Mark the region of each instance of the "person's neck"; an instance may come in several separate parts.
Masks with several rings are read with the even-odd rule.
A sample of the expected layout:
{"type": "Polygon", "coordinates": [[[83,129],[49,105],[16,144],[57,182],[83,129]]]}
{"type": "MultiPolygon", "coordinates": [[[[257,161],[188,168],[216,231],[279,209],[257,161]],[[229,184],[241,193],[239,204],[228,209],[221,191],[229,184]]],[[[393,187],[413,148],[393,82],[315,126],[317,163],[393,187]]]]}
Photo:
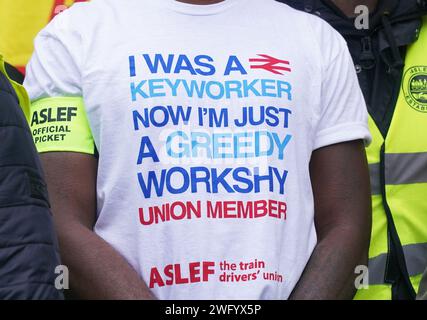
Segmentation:
{"type": "Polygon", "coordinates": [[[333,3],[342,10],[344,14],[345,14],[349,17],[353,17],[355,14],[355,8],[359,5],[364,5],[368,7],[371,13],[372,12],[376,9],[379,0],[332,0],[333,3]]]}
{"type": "Polygon", "coordinates": [[[187,4],[203,5],[207,5],[219,3],[225,1],[223,0],[177,0],[178,2],[189,3],[187,4]]]}

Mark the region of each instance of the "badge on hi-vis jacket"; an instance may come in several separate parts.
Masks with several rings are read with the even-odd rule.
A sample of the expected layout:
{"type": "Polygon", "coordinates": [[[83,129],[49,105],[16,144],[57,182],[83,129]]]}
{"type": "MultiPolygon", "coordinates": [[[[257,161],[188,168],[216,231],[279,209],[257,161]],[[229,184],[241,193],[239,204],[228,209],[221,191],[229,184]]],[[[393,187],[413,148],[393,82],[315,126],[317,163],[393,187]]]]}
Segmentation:
{"type": "Polygon", "coordinates": [[[414,109],[420,112],[427,113],[427,66],[415,66],[408,69],[405,73],[402,85],[405,98],[406,102],[414,109]]]}

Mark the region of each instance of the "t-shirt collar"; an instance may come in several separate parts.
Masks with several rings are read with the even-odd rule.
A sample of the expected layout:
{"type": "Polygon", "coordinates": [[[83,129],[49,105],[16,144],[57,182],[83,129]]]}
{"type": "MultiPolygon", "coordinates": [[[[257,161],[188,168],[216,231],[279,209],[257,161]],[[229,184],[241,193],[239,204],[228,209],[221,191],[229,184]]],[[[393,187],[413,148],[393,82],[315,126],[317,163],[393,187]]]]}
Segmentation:
{"type": "Polygon", "coordinates": [[[211,15],[218,14],[226,10],[241,0],[224,0],[218,3],[205,5],[199,5],[186,3],[174,0],[160,0],[159,2],[165,6],[179,13],[190,15],[211,15]]]}

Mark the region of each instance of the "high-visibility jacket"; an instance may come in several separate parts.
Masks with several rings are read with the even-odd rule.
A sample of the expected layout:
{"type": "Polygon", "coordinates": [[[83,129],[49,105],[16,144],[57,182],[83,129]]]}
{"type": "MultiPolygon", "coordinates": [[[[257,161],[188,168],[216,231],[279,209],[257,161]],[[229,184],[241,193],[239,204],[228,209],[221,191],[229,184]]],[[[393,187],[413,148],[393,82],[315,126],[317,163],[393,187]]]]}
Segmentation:
{"type": "Polygon", "coordinates": [[[426,264],[427,254],[425,245],[427,237],[427,199],[422,198],[427,195],[427,178],[426,139],[421,138],[427,134],[427,113],[424,113],[425,103],[424,69],[419,67],[427,65],[427,57],[424,53],[427,47],[426,33],[427,26],[422,27],[421,17],[427,14],[427,1],[411,0],[380,0],[376,9],[369,17],[368,29],[355,29],[355,20],[346,18],[342,11],[330,0],[278,0],[298,9],[317,15],[333,26],[346,40],[352,56],[370,115],[370,125],[373,136],[373,143],[367,150],[370,164],[373,193],[373,226],[370,253],[370,283],[369,290],[360,290],[355,297],[359,299],[403,299],[414,298],[418,285],[420,274],[426,264]]]}
{"type": "Polygon", "coordinates": [[[417,292],[422,275],[427,266],[427,53],[427,18],[424,18],[420,34],[418,40],[408,47],[406,57],[400,92],[388,132],[384,137],[371,117],[370,127],[374,142],[367,148],[367,154],[370,167],[372,190],[373,222],[371,245],[369,255],[369,288],[359,290],[356,299],[385,299],[398,298],[397,294],[398,288],[392,283],[396,281],[396,276],[401,277],[400,282],[406,284],[413,293],[417,292]]]}
{"type": "Polygon", "coordinates": [[[86,0],[39,0],[35,1],[31,0],[0,0],[0,50],[7,61],[24,73],[26,65],[33,51],[33,40],[39,31],[58,13],[71,5],[75,2],[81,2],[86,0]]]}

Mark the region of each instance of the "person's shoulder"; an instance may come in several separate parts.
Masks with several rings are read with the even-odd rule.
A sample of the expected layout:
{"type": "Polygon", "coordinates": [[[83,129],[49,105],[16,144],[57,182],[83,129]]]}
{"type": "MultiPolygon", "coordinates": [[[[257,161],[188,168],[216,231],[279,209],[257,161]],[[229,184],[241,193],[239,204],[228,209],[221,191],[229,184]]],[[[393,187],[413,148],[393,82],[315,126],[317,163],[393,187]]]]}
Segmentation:
{"type": "Polygon", "coordinates": [[[264,15],[268,15],[270,20],[275,22],[277,28],[283,33],[287,34],[297,35],[300,42],[310,47],[313,52],[317,52],[323,60],[327,60],[331,59],[346,47],[346,43],[343,37],[328,23],[317,15],[293,8],[286,4],[276,1],[271,1],[269,0],[264,3],[264,15]]]}
{"type": "Polygon", "coordinates": [[[288,5],[274,0],[259,1],[255,0],[250,0],[258,12],[262,13],[263,16],[271,18],[277,18],[290,19],[294,19],[300,20],[298,19],[307,15],[306,13],[295,9],[288,5]]]}
{"type": "Polygon", "coordinates": [[[87,31],[94,28],[102,22],[102,20],[108,19],[110,14],[117,10],[117,1],[109,0],[90,0],[92,1],[80,2],[76,2],[69,8],[56,15],[56,16],[45,29],[46,32],[57,30],[58,31],[64,30],[69,31],[87,31]]]}
{"type": "Polygon", "coordinates": [[[318,49],[323,61],[327,64],[327,63],[332,61],[346,50],[347,50],[347,44],[343,36],[326,21],[320,17],[318,15],[299,11],[295,9],[293,9],[301,14],[300,20],[302,21],[305,34],[310,34],[309,36],[312,42],[318,49]]]}
{"type": "Polygon", "coordinates": [[[310,38],[314,37],[321,40],[323,39],[342,42],[343,40],[340,34],[329,24],[317,15],[298,10],[286,4],[272,0],[258,2],[257,5],[264,10],[263,14],[269,18],[286,27],[287,27],[289,32],[299,32],[302,37],[310,38]]]}
{"type": "Polygon", "coordinates": [[[300,24],[307,23],[308,20],[317,20],[317,17],[304,11],[298,10],[292,7],[287,4],[274,0],[258,1],[252,0],[258,7],[259,11],[262,7],[264,11],[265,10],[264,14],[268,11],[268,16],[276,18],[277,17],[282,18],[284,22],[292,20],[292,23],[300,24]]]}
{"type": "Polygon", "coordinates": [[[71,17],[90,17],[90,15],[102,15],[104,11],[110,10],[114,10],[118,5],[118,1],[110,0],[93,0],[89,1],[79,2],[74,3],[71,7],[65,10],[57,16],[62,16],[67,15],[71,17]]]}

